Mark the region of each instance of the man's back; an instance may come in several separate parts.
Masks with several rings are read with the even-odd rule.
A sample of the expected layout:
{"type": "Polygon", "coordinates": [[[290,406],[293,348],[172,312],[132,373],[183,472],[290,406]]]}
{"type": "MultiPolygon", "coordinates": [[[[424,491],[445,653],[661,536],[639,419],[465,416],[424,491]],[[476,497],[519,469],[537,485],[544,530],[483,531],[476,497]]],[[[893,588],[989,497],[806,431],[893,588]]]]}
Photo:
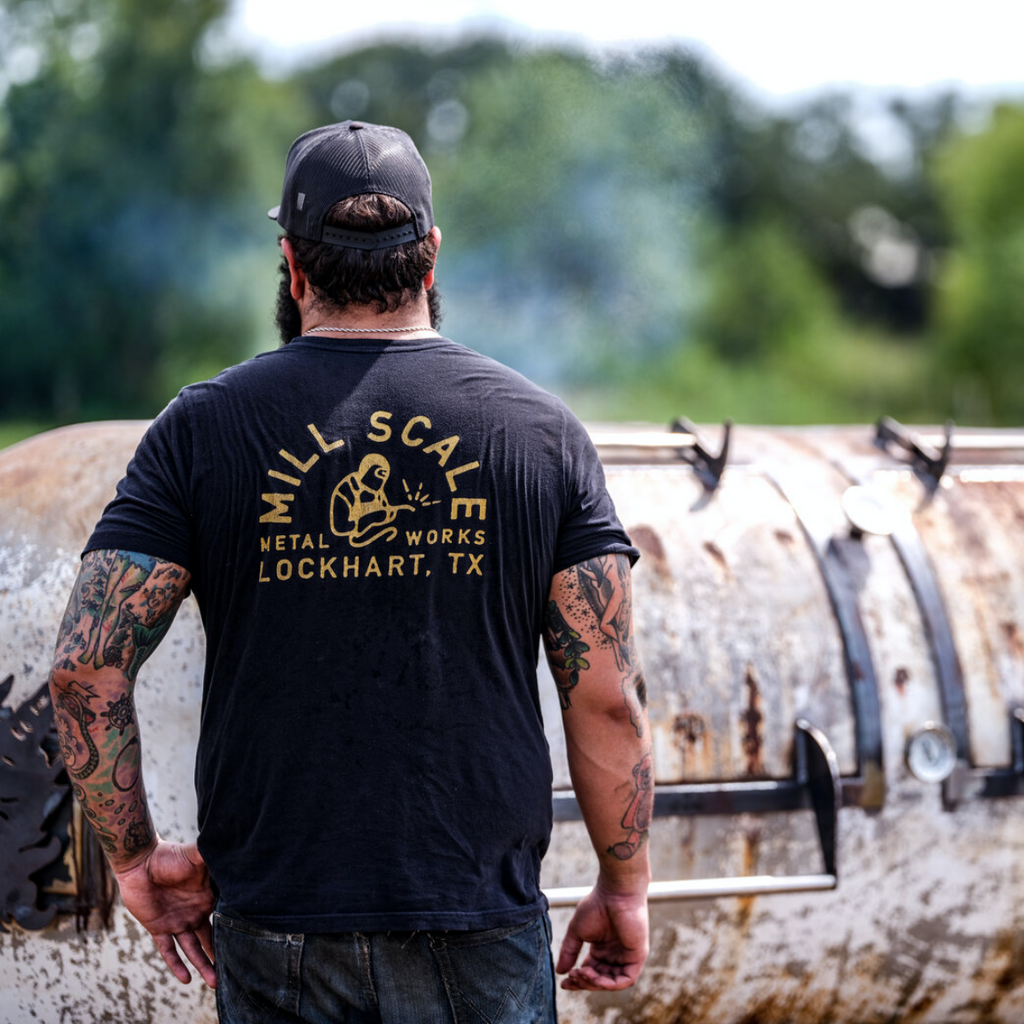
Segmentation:
{"type": "Polygon", "coordinates": [[[198,771],[200,846],[229,911],[286,932],[491,927],[528,920],[544,909],[537,876],[550,829],[550,769],[536,689],[537,635],[553,572],[607,551],[630,552],[616,523],[591,444],[562,404],[512,371],[448,340],[344,340],[307,336],[185,391],[151,429],[90,547],[132,544],[190,571],[209,637],[198,771]],[[142,502],[163,507],[158,534],[138,510],[142,502]]]}

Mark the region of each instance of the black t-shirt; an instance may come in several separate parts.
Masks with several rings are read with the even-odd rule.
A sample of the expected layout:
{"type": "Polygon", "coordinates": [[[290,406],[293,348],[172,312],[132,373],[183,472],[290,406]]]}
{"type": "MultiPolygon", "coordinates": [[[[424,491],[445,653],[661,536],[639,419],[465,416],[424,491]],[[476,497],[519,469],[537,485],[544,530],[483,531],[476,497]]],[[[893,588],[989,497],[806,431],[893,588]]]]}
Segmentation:
{"type": "Polygon", "coordinates": [[[226,908],[244,918],[284,931],[484,928],[527,921],[544,907],[537,876],[551,827],[551,772],[537,692],[536,663],[543,608],[553,573],[601,553],[636,554],[616,517],[595,451],[583,428],[561,402],[502,365],[445,339],[344,341],[304,337],[183,390],[150,427],[87,547],[138,551],[188,568],[208,638],[197,771],[200,848],[226,908]]]}

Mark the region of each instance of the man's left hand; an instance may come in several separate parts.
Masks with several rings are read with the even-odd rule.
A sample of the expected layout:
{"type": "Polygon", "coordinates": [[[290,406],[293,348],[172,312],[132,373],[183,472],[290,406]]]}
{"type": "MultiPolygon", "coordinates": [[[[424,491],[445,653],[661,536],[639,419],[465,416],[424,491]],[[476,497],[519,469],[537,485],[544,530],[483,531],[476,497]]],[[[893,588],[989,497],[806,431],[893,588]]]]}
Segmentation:
{"type": "Polygon", "coordinates": [[[206,984],[213,988],[216,984],[213,963],[212,931],[210,917],[215,902],[207,868],[195,844],[178,844],[157,839],[156,843],[142,859],[125,868],[113,868],[122,899],[129,912],[150,932],[161,955],[176,978],[187,984],[192,977],[177,947],[199,972],[206,984]]]}
{"type": "Polygon", "coordinates": [[[614,895],[603,890],[600,879],[598,885],[578,906],[569,924],[556,965],[556,973],[567,975],[560,985],[565,990],[615,991],[634,985],[647,958],[649,947],[649,925],[646,895],[647,884],[645,879],[640,891],[632,895],[614,895]],[[585,943],[591,943],[588,953],[580,966],[574,966],[585,943]]]}

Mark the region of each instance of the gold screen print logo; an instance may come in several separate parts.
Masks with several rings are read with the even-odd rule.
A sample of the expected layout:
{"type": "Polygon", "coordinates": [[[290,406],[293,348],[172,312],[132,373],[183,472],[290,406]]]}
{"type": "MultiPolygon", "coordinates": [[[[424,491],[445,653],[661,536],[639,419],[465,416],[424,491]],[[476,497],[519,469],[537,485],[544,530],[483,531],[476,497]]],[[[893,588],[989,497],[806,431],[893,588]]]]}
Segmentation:
{"type": "MultiPolygon", "coordinates": [[[[391,483],[391,465],[383,453],[371,452],[362,458],[357,469],[343,476],[330,495],[329,526],[333,536],[346,539],[352,548],[363,548],[377,541],[387,543],[395,539],[399,529],[394,524],[400,513],[412,513],[418,508],[439,504],[443,501],[424,492],[421,482],[415,491],[402,479],[407,503],[392,503],[384,489],[391,483]]],[[[458,476],[479,468],[479,461],[473,461],[446,468],[460,441],[460,435],[452,435],[428,444],[423,432],[432,429],[431,420],[426,415],[413,415],[404,425],[398,437],[403,445],[437,458],[450,492],[458,492],[458,476]]],[[[312,423],[306,425],[321,452],[314,452],[304,461],[283,448],[277,454],[300,473],[301,477],[275,469],[268,470],[268,476],[297,488],[302,485],[302,479],[322,457],[346,445],[344,439],[327,441],[316,425],[312,423]]],[[[293,492],[264,492],[260,498],[272,507],[260,515],[260,523],[292,524],[291,503],[296,499],[293,492]]],[[[487,500],[482,498],[452,497],[450,507],[450,520],[486,519],[487,500]]],[[[371,431],[365,435],[368,441],[383,444],[394,436],[391,411],[378,410],[370,416],[371,431]]],[[[468,555],[469,571],[479,575],[482,555],[468,555]]],[[[300,562],[300,577],[309,579],[314,576],[314,563],[307,557],[304,573],[300,562]]],[[[389,568],[402,574],[402,556],[390,556],[389,568]]],[[[463,553],[449,552],[453,572],[457,572],[463,553]]],[[[321,579],[327,574],[334,576],[329,560],[321,558],[321,579]]],[[[418,542],[423,532],[406,531],[409,543],[418,542]]],[[[411,555],[415,575],[419,573],[421,555],[411,555]]],[[[482,544],[484,530],[474,530],[473,544],[482,544]]],[[[446,543],[453,539],[455,530],[439,531],[446,543]]],[[[284,536],[276,536],[274,547],[283,551],[284,536]]],[[[470,530],[458,529],[459,541],[468,538],[470,530]]],[[[270,550],[271,538],[261,540],[261,550],[270,550]]],[[[301,547],[313,547],[312,538],[306,534],[301,547]]],[[[279,562],[278,577],[284,579],[291,575],[290,565],[283,576],[279,562]]],[[[321,533],[317,547],[327,548],[321,533]]],[[[374,558],[369,563],[371,571],[379,565],[374,558]]],[[[260,581],[267,581],[261,562],[260,581]]],[[[428,538],[438,536],[438,531],[427,531],[428,538]]],[[[294,535],[292,547],[298,547],[298,535],[294,535]]]]}
{"type": "MultiPolygon", "coordinates": [[[[330,529],[335,536],[348,538],[352,547],[362,547],[382,538],[389,543],[397,534],[397,527],[390,525],[401,511],[414,511],[417,506],[413,504],[392,504],[384,491],[390,475],[390,464],[384,456],[378,453],[370,453],[363,458],[358,469],[342,478],[332,492],[330,507],[330,529]],[[347,511],[342,521],[350,524],[347,530],[339,529],[335,514],[336,509],[347,511]]],[[[427,496],[422,501],[423,505],[438,504],[427,496]]]]}

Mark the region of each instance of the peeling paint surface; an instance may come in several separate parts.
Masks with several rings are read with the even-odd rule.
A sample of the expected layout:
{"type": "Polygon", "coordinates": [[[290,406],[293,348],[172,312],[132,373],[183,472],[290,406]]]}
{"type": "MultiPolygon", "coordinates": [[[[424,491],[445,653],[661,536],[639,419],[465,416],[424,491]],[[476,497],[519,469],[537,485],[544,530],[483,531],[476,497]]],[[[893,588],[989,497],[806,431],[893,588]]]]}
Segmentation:
{"type": "Polygon", "coordinates": [[[968,714],[972,759],[978,765],[1006,764],[1010,757],[1008,732],[1001,727],[1009,708],[1024,706],[1024,645],[1021,638],[1024,627],[1024,480],[977,483],[965,482],[955,473],[935,501],[918,515],[921,532],[932,551],[942,590],[946,601],[968,692],[968,714]]]}
{"type": "MultiPolygon", "coordinates": [[[[969,791],[953,811],[944,810],[939,785],[918,782],[904,765],[906,739],[927,720],[941,720],[942,704],[924,624],[901,561],[888,537],[852,536],[838,501],[849,481],[839,467],[849,465],[908,505],[935,569],[963,667],[974,764],[1005,767],[1010,761],[1008,710],[1024,702],[1024,475],[950,467],[945,486],[923,507],[918,481],[871,445],[868,428],[735,429],[731,465],[710,499],[687,465],[626,458],[608,464],[608,482],[621,517],[644,554],[634,574],[638,640],[645,663],[659,784],[790,778],[794,720],[805,716],[833,742],[843,776],[857,771],[856,735],[840,634],[818,566],[797,516],[770,479],[776,465],[793,471],[815,516],[834,536],[855,591],[878,681],[886,791],[881,811],[845,806],[839,811],[838,887],[835,891],[652,904],[652,957],[637,989],[619,994],[558,993],[563,1024],[912,1024],[1020,1024],[1024,1009],[1024,796],[982,800],[969,791]]],[[[15,675],[11,702],[21,701],[43,682],[80,550],[145,426],[128,422],[64,428],[0,452],[0,678],[15,675]]],[[[116,904],[111,929],[77,933],[66,916],[43,932],[0,934],[0,1022],[213,1023],[214,995],[197,981],[182,987],[166,971],[148,936],[116,904]]],[[[137,698],[154,816],[163,835],[185,841],[196,834],[192,775],[204,652],[199,614],[190,600],[140,677],[137,698]]],[[[811,810],[657,819],[652,827],[651,858],[656,880],[822,873],[821,848],[811,810]]],[[[582,822],[557,822],[543,876],[547,887],[588,884],[594,876],[593,854],[582,822]]],[[[569,786],[555,686],[542,677],[543,708],[558,786],[569,786]]],[[[553,912],[556,948],[571,912],[553,912]]]]}
{"type": "MultiPolygon", "coordinates": [[[[764,474],[742,470],[726,476],[711,502],[702,503],[703,489],[690,470],[679,466],[608,465],[606,478],[620,518],[643,554],[634,571],[634,617],[649,689],[656,776],[661,783],[758,777],[785,778],[791,774],[793,722],[806,715],[828,733],[843,772],[852,774],[856,767],[852,710],[845,679],[841,642],[822,577],[792,509],[764,474]]],[[[556,785],[568,786],[567,766],[556,756],[556,785]]],[[[556,706],[545,706],[545,721],[558,719],[556,706]]],[[[563,744],[556,738],[552,746],[561,754],[563,744]]]]}
{"type": "MultiPolygon", "coordinates": [[[[146,423],[81,425],[49,432],[0,452],[0,673],[15,675],[10,702],[20,702],[46,681],[60,620],[77,571],[80,551],[121,476],[146,423]]],[[[96,1022],[183,1022],[210,1024],[217,1020],[212,992],[197,982],[184,987],[168,973],[151,939],[117,903],[109,932],[97,927],[78,934],[72,917],[61,915],[45,931],[0,934],[0,1020],[6,1024],[92,1024],[96,1022]]],[[[196,807],[192,779],[205,646],[198,611],[192,598],[184,604],[172,629],[139,678],[137,705],[144,746],[144,766],[153,813],[162,836],[181,841],[195,838],[196,807]]]]}
{"type": "MultiPolygon", "coordinates": [[[[1024,1010],[1024,943],[1020,936],[1021,857],[1024,851],[1019,807],[1010,801],[958,809],[955,818],[944,811],[934,789],[913,805],[895,802],[873,818],[853,807],[840,812],[840,887],[836,892],[652,905],[652,956],[636,991],[608,996],[560,993],[560,1017],[565,1024],[653,1024],[663,1022],[794,1024],[808,1022],[858,1024],[922,1021],[950,1024],[1021,1021],[1024,1010]]],[[[714,854],[714,837],[700,837],[700,828],[678,830],[659,821],[652,842],[656,876],[688,862],[701,872],[729,867],[742,874],[744,852],[733,844],[714,854]]],[[[787,853],[788,840],[769,822],[759,845],[759,871],[787,853]]],[[[722,826],[728,835],[745,835],[751,824],[737,820],[722,826]]],[[[570,912],[558,911],[554,919],[561,935],[570,912]]]]}
{"type": "MultiPolygon", "coordinates": [[[[652,904],[652,956],[636,990],[615,994],[559,993],[560,1018],[567,1024],[911,1024],[1015,1024],[1024,1019],[1024,797],[963,800],[954,811],[944,810],[939,786],[915,780],[903,761],[908,737],[927,720],[942,720],[942,704],[925,627],[910,583],[892,543],[883,536],[854,537],[838,502],[851,480],[837,467],[843,464],[899,497],[911,512],[939,579],[963,667],[975,766],[1007,766],[1010,761],[1008,708],[1024,704],[1024,529],[1024,477],[1019,472],[974,474],[951,467],[934,501],[922,507],[920,483],[871,446],[871,429],[738,430],[732,462],[718,492],[700,508],[698,484],[672,465],[609,464],[607,475],[616,506],[645,555],[634,572],[638,638],[648,680],[655,741],[701,752],[683,762],[660,756],[657,781],[742,780],[754,742],[738,718],[721,715],[724,705],[749,715],[752,665],[759,711],[768,708],[765,742],[779,744],[794,706],[843,746],[841,773],[850,775],[856,749],[843,735],[851,712],[832,614],[800,530],[761,481],[780,465],[794,472],[819,520],[834,536],[855,588],[878,679],[886,789],[886,805],[877,813],[850,806],[839,810],[838,888],[832,892],[652,904]],[[709,530],[708,510],[731,490],[742,492],[722,521],[709,530]],[[738,535],[757,537],[741,567],[731,555],[738,535]],[[789,550],[800,568],[780,572],[772,546],[789,550]],[[696,620],[700,625],[679,637],[670,625],[696,620]],[[809,594],[810,614],[801,614],[796,594],[809,594]],[[658,473],[673,479],[653,487],[647,481],[658,473]],[[709,654],[720,643],[734,656],[709,654]]],[[[819,872],[820,851],[810,812],[654,820],[650,845],[655,878],[659,880],[819,872]]],[[[545,886],[587,884],[593,873],[581,822],[558,822],[545,869],[545,886]]],[[[572,911],[555,912],[556,945],[572,911]]],[[[772,771],[785,773],[785,760],[770,752],[772,771]]]]}

